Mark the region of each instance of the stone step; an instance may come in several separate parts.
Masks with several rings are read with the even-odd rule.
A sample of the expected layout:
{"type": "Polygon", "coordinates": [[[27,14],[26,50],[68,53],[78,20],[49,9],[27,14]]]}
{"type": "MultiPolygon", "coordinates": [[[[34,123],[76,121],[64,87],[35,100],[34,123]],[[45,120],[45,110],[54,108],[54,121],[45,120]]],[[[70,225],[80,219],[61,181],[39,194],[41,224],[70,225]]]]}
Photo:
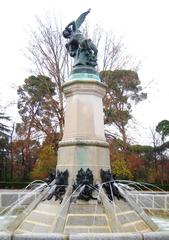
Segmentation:
{"type": "Polygon", "coordinates": [[[46,224],[51,225],[53,223],[54,219],[55,216],[48,214],[45,213],[45,214],[33,211],[26,219],[26,221],[29,220],[27,221],[32,221],[37,222],[42,224],[46,224]]]}
{"type": "Polygon", "coordinates": [[[140,215],[134,210],[131,207],[126,201],[120,200],[121,201],[116,201],[117,208],[116,209],[116,215],[118,220],[121,225],[124,232],[144,232],[151,231],[151,230],[148,225],[144,222],[140,215]]]}
{"type": "Polygon", "coordinates": [[[45,203],[47,202],[41,203],[36,207],[36,210],[51,213],[57,213],[57,209],[61,206],[60,205],[58,201],[56,203],[56,201],[53,203],[52,203],[48,201],[49,202],[45,203]]]}
{"type": "Polygon", "coordinates": [[[98,204],[96,200],[91,200],[87,202],[82,200],[78,200],[74,203],[72,202],[69,207],[68,213],[65,224],[64,232],[65,234],[76,233],[109,233],[111,232],[108,219],[103,205],[102,204],[98,204]]]}
{"type": "Polygon", "coordinates": [[[14,233],[19,234],[23,234],[28,233],[28,234],[32,232],[28,231],[20,229],[21,230],[18,230],[14,233]]]}
{"type": "Polygon", "coordinates": [[[134,231],[139,232],[146,232],[151,231],[149,227],[148,228],[147,224],[143,223],[145,222],[141,220],[137,221],[124,224],[122,226],[125,231],[125,232],[129,232],[133,231],[134,233],[134,231]]]}
{"type": "Polygon", "coordinates": [[[118,221],[121,226],[123,231],[126,232],[145,232],[152,231],[148,225],[136,211],[129,205],[127,201],[121,200],[117,200],[116,198],[115,202],[116,206],[115,211],[116,209],[116,214],[118,221]]]}
{"type": "Polygon", "coordinates": [[[52,225],[50,224],[44,223],[36,221],[30,220],[26,219],[28,220],[25,220],[25,224],[26,223],[30,224],[28,223],[32,224],[46,227],[50,227],[52,225]]]}
{"type": "Polygon", "coordinates": [[[16,231],[16,233],[27,232],[50,232],[50,230],[55,220],[55,218],[57,214],[58,204],[52,204],[49,202],[46,203],[44,202],[38,205],[25,219],[16,231]]]}
{"type": "Polygon", "coordinates": [[[35,232],[33,233],[38,232],[36,233],[41,232],[49,232],[50,230],[50,225],[40,224],[38,222],[32,221],[24,221],[20,226],[15,232],[17,233],[24,232],[35,232]]]}
{"type": "Polygon", "coordinates": [[[53,216],[55,217],[56,215],[56,213],[52,213],[45,211],[38,210],[34,210],[34,213],[42,214],[46,215],[53,216]]]}
{"type": "Polygon", "coordinates": [[[122,200],[119,200],[115,199],[116,213],[126,212],[130,211],[134,211],[133,210],[126,201],[122,200]]]}
{"type": "Polygon", "coordinates": [[[71,225],[80,226],[80,225],[87,226],[103,226],[108,224],[107,216],[104,214],[68,214],[66,222],[66,227],[67,225],[71,225]]]}
{"type": "Polygon", "coordinates": [[[87,226],[89,227],[83,226],[66,226],[64,230],[64,234],[82,233],[110,233],[111,231],[109,226],[87,226]]]}
{"type": "Polygon", "coordinates": [[[86,214],[89,213],[103,213],[105,212],[103,206],[101,205],[85,204],[84,205],[78,204],[71,204],[69,208],[69,212],[72,213],[76,214],[77,213],[83,213],[81,214],[86,213],[86,214]]]}
{"type": "Polygon", "coordinates": [[[129,214],[135,212],[132,210],[128,211],[125,211],[116,213],[116,216],[119,216],[129,214]]]}
{"type": "MultiPolygon", "coordinates": [[[[97,201],[98,200],[90,200],[86,202],[85,200],[81,200],[77,199],[75,203],[75,204],[80,205],[94,205],[98,204],[97,201]]],[[[73,204],[73,203],[72,202],[72,204],[73,204]]]]}
{"type": "Polygon", "coordinates": [[[132,222],[138,221],[142,219],[140,217],[136,212],[132,211],[128,211],[126,212],[121,212],[120,215],[117,214],[118,221],[122,224],[126,224],[132,222]]]}

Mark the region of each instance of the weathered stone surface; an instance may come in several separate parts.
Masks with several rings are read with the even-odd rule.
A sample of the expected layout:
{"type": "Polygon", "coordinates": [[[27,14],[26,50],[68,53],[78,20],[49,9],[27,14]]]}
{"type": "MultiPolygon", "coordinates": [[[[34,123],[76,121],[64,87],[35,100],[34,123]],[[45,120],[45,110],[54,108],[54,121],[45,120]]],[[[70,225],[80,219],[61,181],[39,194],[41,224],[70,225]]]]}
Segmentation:
{"type": "Polygon", "coordinates": [[[71,204],[69,210],[70,212],[75,214],[78,213],[80,214],[81,212],[81,214],[86,213],[86,214],[89,213],[93,214],[95,213],[99,214],[97,213],[104,213],[104,210],[102,206],[98,205],[96,205],[86,204],[86,201],[85,203],[82,207],[82,204],[71,204]]]}
{"type": "Polygon", "coordinates": [[[64,233],[68,234],[77,233],[103,233],[110,232],[110,228],[108,218],[105,212],[104,206],[101,204],[97,204],[96,200],[91,200],[88,202],[81,200],[79,200],[75,203],[71,203],[69,209],[69,210],[65,224],[64,233]]]}
{"type": "Polygon", "coordinates": [[[56,168],[62,171],[69,169],[69,176],[70,174],[69,182],[72,182],[72,179],[76,179],[76,176],[79,169],[82,168],[85,170],[88,168],[91,170],[94,176],[95,181],[99,180],[100,178],[100,170],[102,167],[105,171],[106,170],[110,168],[109,155],[109,151],[107,147],[99,146],[97,146],[97,143],[93,141],[92,145],[83,145],[83,141],[82,143],[78,145],[78,143],[73,146],[61,146],[59,149],[58,156],[59,160],[56,168]]]}
{"type": "Polygon", "coordinates": [[[132,222],[123,226],[122,225],[123,232],[131,232],[129,233],[134,232],[144,232],[151,231],[147,225],[142,221],[137,221],[139,222],[132,222]]]}
{"type": "Polygon", "coordinates": [[[19,228],[19,230],[28,231],[28,232],[32,232],[32,230],[35,225],[34,223],[24,222],[23,222],[19,228]]]}
{"type": "Polygon", "coordinates": [[[153,220],[143,211],[141,214],[141,216],[144,220],[146,224],[150,227],[150,229],[154,231],[158,231],[159,228],[158,227],[154,222],[155,221],[151,221],[153,220]]]}
{"type": "Polygon", "coordinates": [[[143,233],[143,239],[146,240],[169,240],[169,232],[154,232],[150,233],[143,233]]]}
{"type": "Polygon", "coordinates": [[[32,233],[30,234],[15,234],[13,238],[13,240],[64,240],[65,238],[65,236],[61,234],[52,233],[48,234],[42,233],[44,234],[39,233],[35,234],[37,233],[32,233]]]}
{"type": "Polygon", "coordinates": [[[47,232],[51,233],[50,228],[49,226],[45,226],[36,224],[33,228],[32,231],[34,233],[41,233],[39,234],[44,233],[49,233],[47,232]]]}
{"type": "Polygon", "coordinates": [[[121,224],[129,223],[135,221],[140,220],[140,217],[133,211],[129,212],[125,213],[125,212],[122,214],[118,216],[118,218],[121,224]]]}
{"type": "Polygon", "coordinates": [[[20,201],[22,199],[23,200],[23,204],[27,205],[31,203],[31,202],[35,200],[36,196],[36,194],[28,193],[24,194],[19,194],[20,201]]]}
{"type": "Polygon", "coordinates": [[[140,192],[139,194],[135,193],[134,194],[130,193],[130,195],[133,200],[133,201],[138,202],[138,205],[142,206],[144,208],[151,209],[168,210],[169,208],[169,195],[167,194],[160,194],[159,192],[155,192],[150,194],[147,193],[146,195],[144,192],[140,192]],[[139,200],[139,201],[136,200],[140,199],[139,200]]]}
{"type": "Polygon", "coordinates": [[[136,202],[137,199],[137,195],[135,194],[131,194],[131,196],[129,191],[129,195],[133,198],[131,199],[136,202]]]}
{"type": "Polygon", "coordinates": [[[65,121],[65,125],[63,138],[60,144],[58,152],[58,158],[57,169],[64,171],[65,169],[69,169],[69,183],[76,178],[77,171],[82,167],[85,171],[88,167],[93,173],[95,181],[100,180],[100,169],[102,168],[105,170],[110,169],[110,165],[108,145],[105,138],[104,129],[104,121],[102,98],[106,92],[104,84],[97,81],[92,80],[82,81],[78,80],[71,81],[64,84],[63,88],[66,98],[67,108],[66,106],[65,121]]]}
{"type": "Polygon", "coordinates": [[[83,82],[76,81],[64,85],[63,89],[66,97],[67,106],[66,110],[65,119],[65,126],[63,140],[73,139],[77,139],[79,137],[85,140],[96,139],[105,141],[104,129],[103,116],[103,111],[102,98],[105,94],[106,90],[105,89],[105,85],[96,81],[81,81],[83,82]]]}
{"type": "Polygon", "coordinates": [[[46,224],[51,225],[54,220],[54,216],[48,214],[44,214],[39,212],[35,212],[33,211],[27,218],[27,220],[31,221],[32,219],[32,221],[41,222],[42,224],[46,224]]]}
{"type": "Polygon", "coordinates": [[[1,199],[2,194],[0,194],[0,208],[3,208],[2,204],[1,199]]]}
{"type": "Polygon", "coordinates": [[[169,233],[159,232],[156,232],[152,233],[142,233],[144,234],[138,233],[124,233],[106,234],[107,233],[103,234],[82,234],[70,235],[70,240],[84,240],[88,239],[93,240],[168,240],[169,238],[169,233]]]}
{"type": "MultiPolygon", "coordinates": [[[[23,234],[14,234],[13,239],[14,240],[62,240],[68,239],[71,240],[168,240],[169,238],[169,233],[167,232],[163,232],[143,233],[112,233],[93,233],[87,232],[89,233],[83,233],[83,231],[76,231],[75,234],[71,234],[69,237],[62,234],[58,234],[54,233],[47,234],[43,233],[44,234],[39,233],[23,234]]],[[[10,240],[11,238],[10,234],[4,233],[0,233],[0,239],[3,240],[10,240]]]]}
{"type": "Polygon", "coordinates": [[[67,225],[74,225],[78,226],[78,225],[82,226],[80,225],[90,226],[94,225],[95,226],[100,226],[107,225],[107,222],[105,216],[99,215],[99,216],[92,214],[94,215],[88,216],[87,217],[87,213],[85,216],[81,215],[74,215],[68,216],[67,225]]]}
{"type": "Polygon", "coordinates": [[[1,201],[2,207],[6,207],[10,205],[14,202],[18,200],[18,194],[15,194],[11,192],[11,193],[6,194],[2,194],[1,197],[1,201]]]}
{"type": "Polygon", "coordinates": [[[162,208],[165,208],[165,201],[164,196],[156,196],[155,194],[154,199],[154,207],[156,208],[160,208],[158,209],[162,208]]]}
{"type": "Polygon", "coordinates": [[[152,208],[153,204],[153,196],[151,195],[141,194],[143,195],[139,195],[138,198],[138,205],[139,207],[148,208],[152,208]]]}
{"type": "Polygon", "coordinates": [[[86,239],[91,240],[143,240],[142,235],[139,233],[123,233],[107,234],[108,233],[100,234],[95,234],[97,233],[92,234],[88,233],[90,234],[78,234],[74,235],[72,234],[69,239],[72,240],[88,240],[86,239]]]}
{"type": "Polygon", "coordinates": [[[115,203],[117,207],[116,208],[116,213],[126,212],[127,211],[131,211],[132,210],[130,206],[128,204],[127,205],[125,201],[121,200],[116,200],[115,198],[115,203]]]}
{"type": "Polygon", "coordinates": [[[11,240],[11,236],[12,237],[10,233],[3,231],[5,232],[1,232],[0,230],[0,240],[11,240]]]}
{"type": "Polygon", "coordinates": [[[80,228],[65,228],[65,229],[64,233],[67,234],[71,234],[86,233],[109,233],[110,231],[111,230],[107,227],[108,228],[104,227],[106,228],[101,227],[97,228],[93,227],[94,228],[82,228],[78,227],[80,228]]]}
{"type": "Polygon", "coordinates": [[[168,195],[166,200],[167,202],[166,206],[169,211],[169,195],[168,195]]]}
{"type": "Polygon", "coordinates": [[[36,207],[36,211],[43,213],[47,213],[56,215],[57,213],[57,211],[60,207],[60,205],[59,201],[55,201],[54,197],[53,199],[49,200],[51,201],[46,201],[42,202],[36,207]]]}

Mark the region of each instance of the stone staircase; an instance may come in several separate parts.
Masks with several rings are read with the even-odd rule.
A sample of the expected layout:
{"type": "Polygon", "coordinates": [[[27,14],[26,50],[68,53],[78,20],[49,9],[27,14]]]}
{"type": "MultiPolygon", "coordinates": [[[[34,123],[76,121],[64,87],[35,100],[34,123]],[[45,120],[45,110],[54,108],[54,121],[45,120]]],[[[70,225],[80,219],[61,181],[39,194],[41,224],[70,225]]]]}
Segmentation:
{"type": "Polygon", "coordinates": [[[78,200],[76,203],[72,203],[70,204],[65,224],[64,230],[64,234],[81,233],[109,233],[111,232],[109,224],[108,218],[104,210],[104,206],[101,204],[96,204],[96,200],[91,200],[87,202],[82,200],[78,200]]]}
{"type": "Polygon", "coordinates": [[[60,205],[58,201],[56,202],[52,200],[50,201],[41,202],[29,215],[28,215],[17,229],[17,230],[14,232],[18,234],[29,233],[39,233],[39,232],[43,233],[47,233],[52,231],[53,225],[55,222],[55,221],[60,205]]]}
{"type": "Polygon", "coordinates": [[[99,205],[96,200],[91,200],[87,202],[82,200],[76,200],[76,202],[70,202],[66,200],[70,198],[65,197],[65,202],[63,201],[61,205],[58,201],[53,200],[41,202],[30,212],[19,226],[15,232],[16,234],[33,233],[50,233],[54,232],[67,234],[86,233],[100,233],[123,232],[150,232],[156,228],[149,217],[145,213],[144,211],[133,204],[131,204],[126,200],[119,200],[115,199],[114,202],[110,202],[106,195],[102,193],[102,200],[99,205]]]}
{"type": "Polygon", "coordinates": [[[115,202],[116,210],[115,208],[116,213],[116,215],[115,213],[118,222],[121,226],[122,232],[150,232],[152,231],[150,227],[148,225],[141,217],[126,201],[122,200],[115,200],[115,202]]]}

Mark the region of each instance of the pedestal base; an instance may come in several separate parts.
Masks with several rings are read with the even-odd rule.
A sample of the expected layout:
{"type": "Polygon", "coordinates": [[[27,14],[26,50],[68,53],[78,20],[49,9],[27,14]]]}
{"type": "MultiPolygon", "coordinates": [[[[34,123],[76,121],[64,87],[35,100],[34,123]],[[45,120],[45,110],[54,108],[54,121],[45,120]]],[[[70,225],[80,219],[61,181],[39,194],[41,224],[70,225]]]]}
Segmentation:
{"type": "Polygon", "coordinates": [[[107,142],[101,141],[82,141],[78,140],[80,141],[61,141],[58,153],[58,157],[59,161],[56,168],[62,171],[68,169],[69,173],[69,181],[71,184],[72,180],[75,180],[76,178],[77,173],[82,167],[85,171],[88,167],[92,172],[94,177],[94,182],[99,181],[100,179],[100,169],[102,169],[106,170],[110,169],[109,152],[108,146],[107,142]]]}

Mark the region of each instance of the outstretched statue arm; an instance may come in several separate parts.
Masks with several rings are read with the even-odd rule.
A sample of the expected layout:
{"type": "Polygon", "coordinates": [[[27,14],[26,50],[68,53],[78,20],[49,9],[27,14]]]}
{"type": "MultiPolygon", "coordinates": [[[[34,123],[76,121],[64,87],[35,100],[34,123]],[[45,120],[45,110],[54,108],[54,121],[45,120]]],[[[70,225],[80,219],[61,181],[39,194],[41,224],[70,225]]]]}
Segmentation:
{"type": "Polygon", "coordinates": [[[80,15],[75,22],[76,26],[77,29],[81,26],[84,21],[86,16],[90,13],[91,9],[89,8],[88,10],[80,15]]]}

